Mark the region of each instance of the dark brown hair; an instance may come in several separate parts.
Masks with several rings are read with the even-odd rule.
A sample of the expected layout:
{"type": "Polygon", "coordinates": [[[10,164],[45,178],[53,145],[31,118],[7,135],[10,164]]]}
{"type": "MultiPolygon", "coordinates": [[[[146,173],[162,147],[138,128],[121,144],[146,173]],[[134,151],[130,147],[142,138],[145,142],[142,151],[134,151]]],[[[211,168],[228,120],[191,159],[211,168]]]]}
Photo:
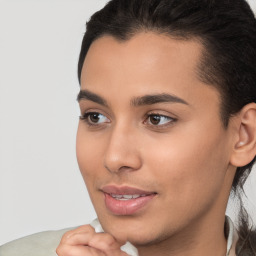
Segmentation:
{"type": "MultiPolygon", "coordinates": [[[[83,39],[78,66],[78,77],[80,82],[81,73],[84,60],[92,42],[104,35],[110,35],[121,41],[127,40],[137,33],[143,31],[152,31],[170,36],[179,40],[186,40],[195,39],[200,41],[204,47],[204,53],[202,57],[198,74],[201,80],[208,85],[214,86],[220,91],[222,99],[221,112],[221,116],[224,127],[228,126],[230,117],[238,112],[247,104],[252,102],[256,102],[256,21],[253,13],[249,6],[245,0],[110,0],[104,8],[94,14],[86,25],[86,32],[83,39]]],[[[236,247],[236,254],[245,256],[256,255],[256,233],[249,225],[248,215],[241,200],[241,194],[243,191],[243,186],[247,178],[251,171],[255,159],[243,167],[238,168],[233,182],[232,189],[240,200],[240,213],[239,240],[236,247]]]]}

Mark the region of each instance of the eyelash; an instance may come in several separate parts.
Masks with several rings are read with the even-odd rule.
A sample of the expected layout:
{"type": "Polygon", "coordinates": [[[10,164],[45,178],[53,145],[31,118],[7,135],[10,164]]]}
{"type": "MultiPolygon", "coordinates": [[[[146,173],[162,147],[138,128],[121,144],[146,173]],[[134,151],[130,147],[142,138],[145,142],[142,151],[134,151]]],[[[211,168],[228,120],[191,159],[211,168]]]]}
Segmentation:
{"type": "Polygon", "coordinates": [[[81,118],[79,119],[83,121],[89,126],[97,127],[101,125],[102,124],[99,124],[91,122],[90,122],[89,118],[90,120],[90,116],[94,115],[94,114],[103,116],[105,117],[104,115],[98,112],[86,112],[86,113],[78,118],[81,118]]]}
{"type": "Polygon", "coordinates": [[[160,122],[162,117],[163,118],[168,120],[170,121],[168,121],[164,124],[158,124],[154,125],[152,122],[149,124],[148,125],[158,129],[162,129],[170,126],[174,124],[173,123],[177,121],[177,118],[175,118],[168,116],[158,113],[150,113],[145,116],[145,121],[142,123],[148,123],[150,119],[151,118],[155,117],[159,118],[160,116],[160,122]]]}
{"type": "MultiPolygon", "coordinates": [[[[144,119],[143,123],[146,124],[148,123],[150,118],[156,117],[161,119],[162,118],[169,119],[169,121],[167,123],[159,125],[157,124],[149,124],[148,125],[153,127],[157,129],[162,129],[172,125],[173,123],[177,121],[177,118],[175,118],[158,113],[149,113],[151,114],[146,114],[144,119]]],[[[95,114],[99,116],[99,115],[104,117],[107,118],[107,117],[102,114],[98,112],[86,112],[85,114],[79,117],[80,119],[81,120],[85,122],[88,126],[93,127],[98,127],[105,123],[109,123],[110,122],[94,123],[90,121],[90,116],[95,115],[95,114]]]]}

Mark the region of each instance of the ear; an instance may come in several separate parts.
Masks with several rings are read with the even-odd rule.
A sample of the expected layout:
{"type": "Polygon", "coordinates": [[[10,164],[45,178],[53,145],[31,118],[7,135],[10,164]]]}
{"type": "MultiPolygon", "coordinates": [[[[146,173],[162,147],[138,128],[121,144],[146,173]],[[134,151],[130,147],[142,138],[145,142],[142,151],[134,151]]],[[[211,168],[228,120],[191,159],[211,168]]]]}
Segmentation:
{"type": "Polygon", "coordinates": [[[237,117],[237,123],[236,136],[234,136],[233,151],[231,157],[230,162],[233,166],[240,167],[244,166],[248,164],[252,161],[256,154],[256,103],[249,103],[243,107],[241,111],[237,114],[236,119],[237,117]]]}

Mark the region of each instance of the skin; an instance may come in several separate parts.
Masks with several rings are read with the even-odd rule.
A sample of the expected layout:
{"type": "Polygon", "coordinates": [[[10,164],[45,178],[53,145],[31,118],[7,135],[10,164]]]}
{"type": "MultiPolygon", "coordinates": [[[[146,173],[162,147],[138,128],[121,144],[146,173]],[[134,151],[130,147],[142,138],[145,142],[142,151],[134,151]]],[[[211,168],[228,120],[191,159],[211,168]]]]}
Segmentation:
{"type": "Polygon", "coordinates": [[[220,96],[218,90],[200,81],[197,71],[203,49],[200,43],[192,40],[186,41],[177,40],[151,32],[143,32],[122,43],[110,36],[105,36],[93,42],[85,59],[81,77],[81,89],[94,93],[104,99],[106,106],[84,98],[79,101],[82,116],[89,112],[101,113],[101,118],[98,122],[93,119],[80,120],[77,135],[77,157],[79,166],[97,214],[105,232],[113,238],[113,242],[100,249],[96,242],[92,247],[84,235],[79,239],[73,239],[81,234],[93,233],[87,225],[80,230],[72,232],[73,240],[64,236],[57,255],[84,255],[70,253],[73,248],[96,250],[87,255],[126,255],[118,248],[127,240],[136,246],[140,256],[163,255],[226,255],[226,241],[224,233],[225,210],[236,168],[243,161],[248,161],[240,148],[252,140],[245,125],[241,125],[245,113],[253,113],[251,119],[255,116],[255,106],[248,107],[232,118],[228,127],[224,127],[220,118],[220,96]],[[158,193],[152,201],[133,215],[119,216],[112,213],[106,208],[101,188],[107,184],[124,185],[158,193]],[[162,93],[174,95],[187,103],[175,102],[162,102],[154,104],[134,106],[131,102],[135,97],[162,93]],[[154,114],[160,118],[160,124],[153,123],[149,116],[154,114]]]}

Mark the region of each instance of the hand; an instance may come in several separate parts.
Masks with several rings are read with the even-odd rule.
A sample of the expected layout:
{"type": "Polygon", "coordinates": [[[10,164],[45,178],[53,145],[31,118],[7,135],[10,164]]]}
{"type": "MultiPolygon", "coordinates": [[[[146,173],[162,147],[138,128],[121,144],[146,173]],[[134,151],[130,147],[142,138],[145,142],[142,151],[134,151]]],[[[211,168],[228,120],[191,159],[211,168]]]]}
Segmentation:
{"type": "Polygon", "coordinates": [[[89,225],[85,225],[73,230],[69,231],[64,234],[59,245],[56,250],[57,256],[129,256],[124,252],[120,248],[124,243],[117,242],[115,238],[109,234],[105,233],[96,233],[93,227],[89,225]]]}

